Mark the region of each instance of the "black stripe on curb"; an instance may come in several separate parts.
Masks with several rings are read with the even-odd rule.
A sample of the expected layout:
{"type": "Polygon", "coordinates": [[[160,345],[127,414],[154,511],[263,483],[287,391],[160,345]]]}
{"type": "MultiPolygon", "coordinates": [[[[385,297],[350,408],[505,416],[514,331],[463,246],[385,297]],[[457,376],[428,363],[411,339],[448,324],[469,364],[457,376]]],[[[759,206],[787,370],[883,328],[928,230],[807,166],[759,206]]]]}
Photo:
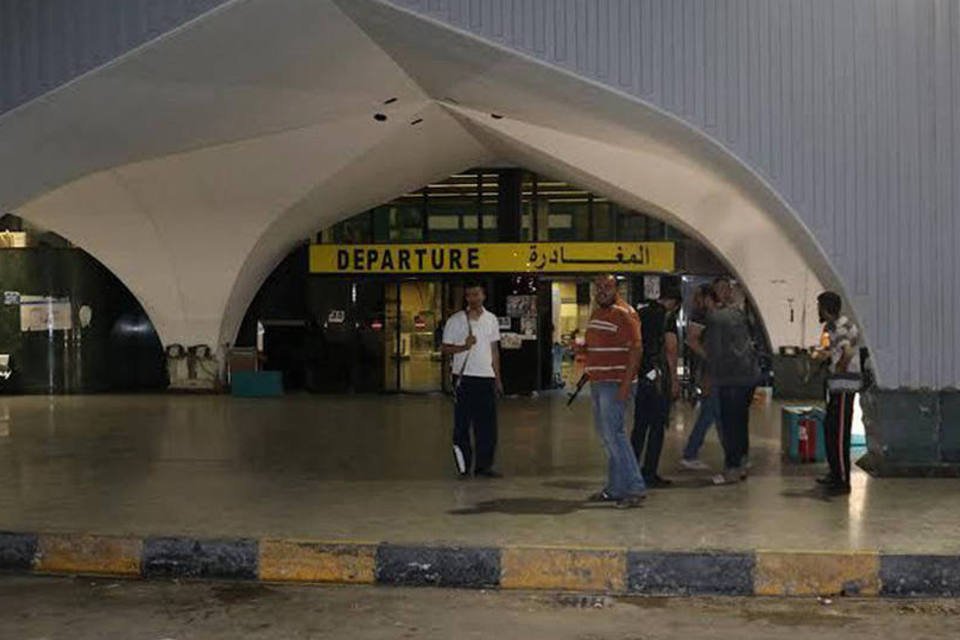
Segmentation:
{"type": "Polygon", "coordinates": [[[424,586],[478,588],[495,588],[499,586],[500,576],[500,550],[495,548],[421,547],[390,545],[379,545],[376,554],[376,583],[399,586],[424,586]]]}
{"type": "Polygon", "coordinates": [[[258,578],[258,541],[246,539],[224,540],[200,540],[188,538],[160,537],[144,539],[141,574],[145,578],[208,578],[254,580],[258,578]]]}
{"type": "Polygon", "coordinates": [[[629,551],[627,557],[627,586],[629,592],[652,595],[752,595],[754,591],[753,573],[755,564],[754,554],[722,553],[655,552],[629,551]]]}
{"type": "Polygon", "coordinates": [[[0,532],[0,570],[13,571],[30,571],[33,567],[38,548],[38,535],[9,532],[0,532]]]}
{"type": "Polygon", "coordinates": [[[960,556],[912,555],[880,555],[880,566],[881,596],[927,596],[950,597],[960,596],[960,556]]]}

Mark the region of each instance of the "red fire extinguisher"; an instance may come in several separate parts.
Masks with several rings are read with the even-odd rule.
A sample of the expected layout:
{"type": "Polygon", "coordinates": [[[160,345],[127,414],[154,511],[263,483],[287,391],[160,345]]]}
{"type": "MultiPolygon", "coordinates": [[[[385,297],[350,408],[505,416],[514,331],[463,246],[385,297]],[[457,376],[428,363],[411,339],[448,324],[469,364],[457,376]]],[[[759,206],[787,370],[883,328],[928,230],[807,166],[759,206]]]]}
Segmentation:
{"type": "Polygon", "coordinates": [[[816,456],[816,421],[809,419],[801,419],[799,422],[799,434],[798,453],[799,461],[803,463],[815,462],[816,456]]]}

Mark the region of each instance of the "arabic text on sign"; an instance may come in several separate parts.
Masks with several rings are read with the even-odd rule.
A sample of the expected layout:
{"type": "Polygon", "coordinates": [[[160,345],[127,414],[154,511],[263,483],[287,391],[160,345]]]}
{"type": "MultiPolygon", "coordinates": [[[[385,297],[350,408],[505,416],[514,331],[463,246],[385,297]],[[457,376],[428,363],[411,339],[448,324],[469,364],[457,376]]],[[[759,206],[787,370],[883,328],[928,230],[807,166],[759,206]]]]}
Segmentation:
{"type": "Polygon", "coordinates": [[[311,246],[310,269],[312,273],[453,273],[606,272],[669,272],[674,270],[674,244],[670,242],[634,243],[589,242],[585,243],[546,243],[423,244],[393,245],[315,245],[311,246]]]}
{"type": "Polygon", "coordinates": [[[541,250],[537,244],[531,244],[527,262],[529,266],[537,270],[546,270],[548,266],[559,265],[579,265],[606,266],[613,269],[627,265],[648,265],[650,261],[650,248],[642,245],[629,246],[626,252],[623,245],[617,245],[615,254],[605,255],[590,250],[587,255],[578,255],[571,247],[569,256],[567,246],[556,248],[541,250]]]}

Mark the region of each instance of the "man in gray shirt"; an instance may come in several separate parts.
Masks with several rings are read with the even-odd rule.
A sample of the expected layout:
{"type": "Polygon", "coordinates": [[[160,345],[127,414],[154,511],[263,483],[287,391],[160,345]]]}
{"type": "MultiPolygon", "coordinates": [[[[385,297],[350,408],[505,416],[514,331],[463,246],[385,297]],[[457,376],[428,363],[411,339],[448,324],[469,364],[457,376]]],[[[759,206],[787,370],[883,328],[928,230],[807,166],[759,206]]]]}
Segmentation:
{"type": "Polygon", "coordinates": [[[749,409],[752,393],[760,377],[759,362],[747,319],[743,311],[733,306],[726,306],[713,311],[707,318],[706,342],[707,368],[717,392],[720,406],[720,420],[722,440],[725,456],[723,473],[714,478],[715,485],[733,483],[746,478],[746,471],[742,465],[747,452],[749,437],[749,409]]]}

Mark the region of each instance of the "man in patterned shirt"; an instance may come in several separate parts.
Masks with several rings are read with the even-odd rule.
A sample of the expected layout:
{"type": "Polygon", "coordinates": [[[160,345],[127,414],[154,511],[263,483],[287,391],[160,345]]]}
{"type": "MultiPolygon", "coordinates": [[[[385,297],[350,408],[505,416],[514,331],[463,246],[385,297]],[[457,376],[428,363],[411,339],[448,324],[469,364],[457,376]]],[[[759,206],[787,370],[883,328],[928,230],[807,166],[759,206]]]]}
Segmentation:
{"type": "Polygon", "coordinates": [[[850,454],[852,421],[855,398],[862,385],[859,353],[860,341],[858,328],[845,316],[841,315],[842,303],[839,295],[830,290],[818,295],[818,309],[827,343],[814,351],[814,360],[828,361],[829,371],[827,382],[827,410],[824,424],[826,453],[830,472],[817,482],[823,485],[828,495],[845,495],[850,493],[850,454]]]}

